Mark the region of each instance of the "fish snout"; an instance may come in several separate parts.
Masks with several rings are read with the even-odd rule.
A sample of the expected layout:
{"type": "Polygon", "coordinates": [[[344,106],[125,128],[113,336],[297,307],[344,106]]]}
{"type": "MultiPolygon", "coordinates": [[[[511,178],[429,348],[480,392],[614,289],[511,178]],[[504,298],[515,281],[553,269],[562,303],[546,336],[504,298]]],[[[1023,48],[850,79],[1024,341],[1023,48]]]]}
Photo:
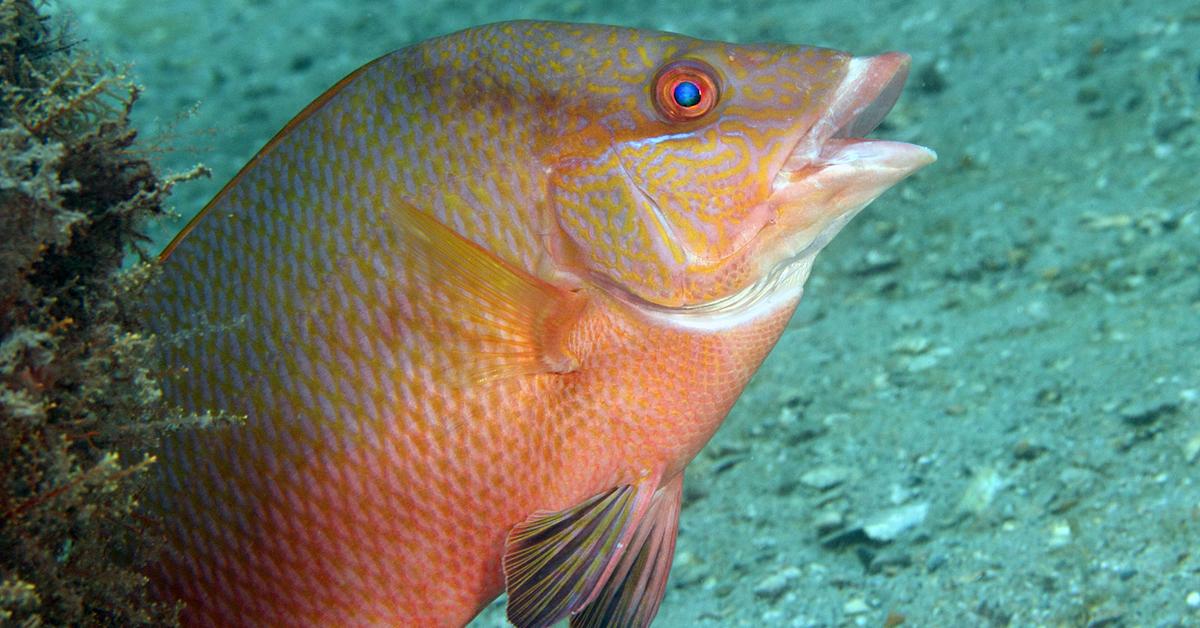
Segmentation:
{"type": "Polygon", "coordinates": [[[908,74],[911,58],[904,53],[890,52],[870,57],[854,57],[849,61],[847,72],[833,95],[825,112],[799,140],[775,177],[770,201],[776,217],[776,235],[784,241],[782,258],[789,261],[813,257],[854,216],[893,185],[936,160],[936,153],[928,148],[903,142],[866,138],[880,123],[898,99],[908,74]]]}

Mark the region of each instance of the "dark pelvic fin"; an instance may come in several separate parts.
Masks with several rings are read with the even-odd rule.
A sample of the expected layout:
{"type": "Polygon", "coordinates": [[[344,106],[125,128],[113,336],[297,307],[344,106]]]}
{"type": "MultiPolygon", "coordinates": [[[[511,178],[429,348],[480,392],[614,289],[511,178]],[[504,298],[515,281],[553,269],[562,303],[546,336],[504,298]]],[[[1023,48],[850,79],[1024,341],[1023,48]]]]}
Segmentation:
{"type": "Polygon", "coordinates": [[[508,594],[507,612],[508,620],[520,628],[537,628],[549,626],[578,611],[594,597],[626,544],[638,491],[635,486],[625,485],[597,495],[576,506],[562,511],[537,513],[513,528],[508,537],[503,562],[508,594]]]}
{"type": "Polygon", "coordinates": [[[640,521],[628,546],[622,554],[616,567],[596,598],[570,620],[570,628],[643,628],[649,626],[656,615],[664,595],[673,557],[681,499],[683,474],[681,473],[654,493],[646,514],[640,521]]]}

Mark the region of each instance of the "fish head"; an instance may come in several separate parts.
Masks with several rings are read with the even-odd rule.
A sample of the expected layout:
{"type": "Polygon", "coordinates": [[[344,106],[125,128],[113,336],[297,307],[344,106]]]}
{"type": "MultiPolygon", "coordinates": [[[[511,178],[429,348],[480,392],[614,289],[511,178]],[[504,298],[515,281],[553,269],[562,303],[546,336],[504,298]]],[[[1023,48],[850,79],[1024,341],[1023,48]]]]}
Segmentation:
{"type": "Polygon", "coordinates": [[[910,144],[865,138],[891,109],[907,76],[910,58],[897,52],[862,58],[824,48],[784,45],[739,45],[703,41],[670,34],[609,28],[560,39],[560,58],[575,64],[575,71],[553,92],[559,114],[542,150],[548,178],[548,208],[562,235],[549,247],[557,261],[613,294],[646,310],[705,317],[751,313],[764,303],[797,299],[814,257],[850,218],[896,182],[935,160],[933,151],[910,144]]]}

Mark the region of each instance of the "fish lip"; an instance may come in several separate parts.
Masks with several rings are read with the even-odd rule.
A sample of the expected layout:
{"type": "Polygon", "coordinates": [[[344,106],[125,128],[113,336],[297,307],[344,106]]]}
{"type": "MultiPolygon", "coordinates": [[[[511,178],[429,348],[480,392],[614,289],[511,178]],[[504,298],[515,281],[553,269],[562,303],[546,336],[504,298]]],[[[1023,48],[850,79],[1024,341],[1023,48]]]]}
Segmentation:
{"type": "Polygon", "coordinates": [[[911,56],[898,52],[890,52],[870,57],[852,57],[847,64],[847,71],[821,116],[796,143],[783,169],[793,170],[801,166],[820,162],[823,150],[829,140],[837,138],[863,138],[876,128],[890,111],[900,96],[911,66],[911,56]]]}
{"type": "Polygon", "coordinates": [[[893,52],[870,57],[851,57],[846,74],[826,105],[824,113],[799,138],[775,176],[769,203],[774,219],[757,234],[746,249],[759,251],[760,279],[736,296],[705,305],[705,309],[747,309],[778,294],[799,294],[816,255],[866,206],[901,180],[936,160],[936,153],[928,148],[904,142],[865,138],[891,110],[900,95],[911,63],[909,55],[893,52]]]}
{"type": "Polygon", "coordinates": [[[848,218],[834,209],[826,218],[843,224],[879,194],[909,175],[936,161],[937,154],[928,148],[904,142],[866,138],[883,120],[898,100],[909,73],[912,58],[905,53],[888,52],[870,57],[851,57],[847,63],[847,70],[824,108],[824,112],[798,139],[774,176],[771,202],[777,212],[786,212],[793,189],[806,187],[805,179],[830,179],[826,171],[852,171],[857,179],[875,181],[876,193],[856,208],[847,207],[848,218]]]}

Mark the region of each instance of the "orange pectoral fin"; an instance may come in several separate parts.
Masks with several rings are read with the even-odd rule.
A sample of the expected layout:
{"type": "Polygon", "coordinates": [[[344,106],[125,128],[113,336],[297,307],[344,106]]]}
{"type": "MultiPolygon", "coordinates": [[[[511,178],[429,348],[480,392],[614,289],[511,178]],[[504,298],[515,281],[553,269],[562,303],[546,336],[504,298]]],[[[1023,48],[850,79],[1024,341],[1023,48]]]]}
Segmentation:
{"type": "Polygon", "coordinates": [[[550,284],[513,265],[458,233],[431,215],[402,200],[394,200],[391,209],[395,227],[400,228],[402,245],[407,247],[415,269],[423,272],[423,279],[439,289],[442,295],[423,304],[446,329],[449,346],[461,354],[455,374],[467,383],[476,383],[517,375],[570,372],[578,368],[578,359],[568,348],[569,332],[586,304],[585,296],[550,284]]]}
{"type": "Polygon", "coordinates": [[[653,483],[619,486],[563,511],[536,514],[513,528],[507,540],[503,564],[509,598],[507,612],[509,621],[520,628],[549,626],[571,615],[571,626],[648,626],[656,614],[664,594],[676,537],[682,482],[682,474],[651,493],[653,483]]]}

